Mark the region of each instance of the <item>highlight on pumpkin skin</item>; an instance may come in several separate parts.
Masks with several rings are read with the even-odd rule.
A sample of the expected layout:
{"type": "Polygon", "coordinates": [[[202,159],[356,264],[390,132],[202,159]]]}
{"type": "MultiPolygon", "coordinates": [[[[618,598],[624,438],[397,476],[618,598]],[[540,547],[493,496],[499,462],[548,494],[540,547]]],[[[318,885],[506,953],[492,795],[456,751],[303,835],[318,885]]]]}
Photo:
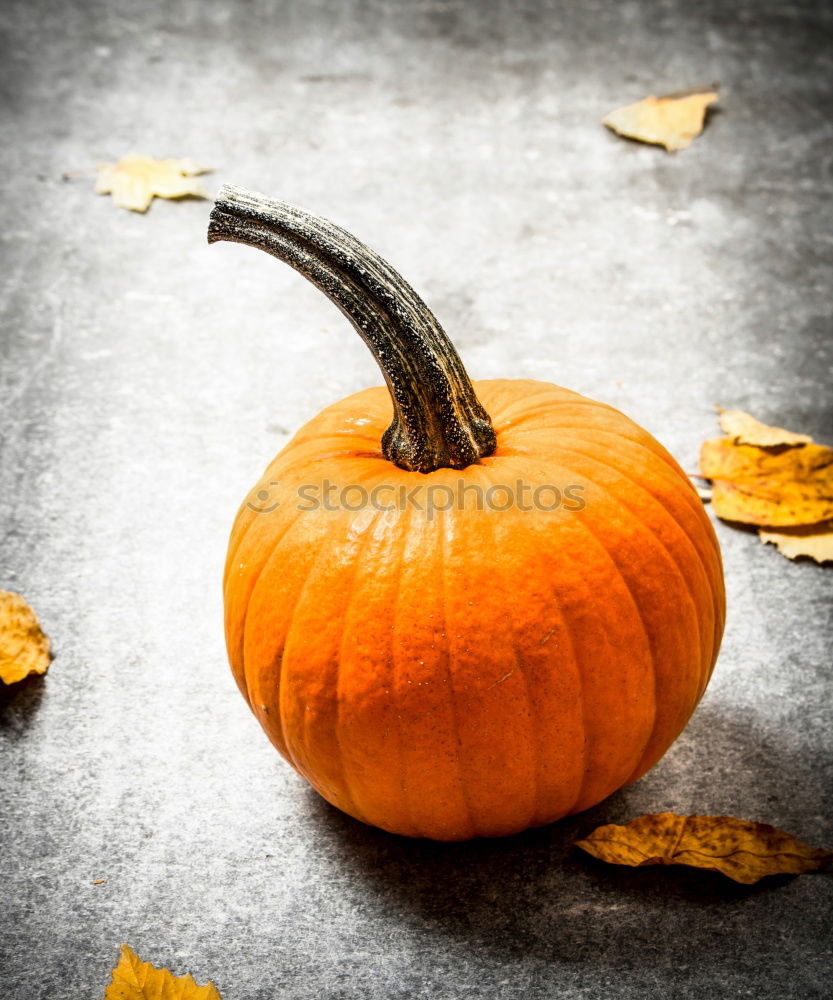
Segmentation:
{"type": "Polygon", "coordinates": [[[395,833],[444,841],[512,834],[588,808],[645,773],[678,737],[703,694],[717,657],[726,609],[718,542],[697,493],[677,463],[651,435],[614,408],[545,382],[500,379],[471,383],[449,340],[417,294],[383,261],[342,229],[287,205],[234,189],[224,189],[212,217],[210,236],[256,246],[286,261],[328,294],[352,320],[383,368],[388,387],[367,389],[328,407],[306,424],[271,462],[241,505],[230,536],[224,579],[225,629],[230,666],[241,692],[275,748],[324,798],[356,819],[395,833]],[[406,498],[432,492],[431,517],[406,498]],[[558,506],[545,510],[543,499],[558,488],[558,506]],[[407,499],[384,510],[384,493],[407,499]],[[340,502],[322,508],[327,485],[340,502]],[[312,484],[315,511],[302,510],[312,484]]]}

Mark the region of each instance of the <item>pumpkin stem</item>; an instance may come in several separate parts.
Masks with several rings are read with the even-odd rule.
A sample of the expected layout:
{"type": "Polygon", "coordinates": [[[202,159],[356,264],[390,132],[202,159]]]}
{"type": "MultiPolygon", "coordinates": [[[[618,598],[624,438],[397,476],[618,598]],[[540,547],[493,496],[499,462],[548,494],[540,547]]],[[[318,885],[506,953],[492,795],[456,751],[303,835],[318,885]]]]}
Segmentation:
{"type": "Polygon", "coordinates": [[[383,456],[401,468],[427,473],[443,467],[462,469],[495,451],[495,432],[454,347],[428,307],[406,281],[380,257],[341,227],[287,204],[227,185],[219,191],[208,229],[208,243],[224,240],[258,247],[290,265],[324,292],[344,313],[371,350],[385,378],[394,405],[394,420],[381,439],[383,456]]]}

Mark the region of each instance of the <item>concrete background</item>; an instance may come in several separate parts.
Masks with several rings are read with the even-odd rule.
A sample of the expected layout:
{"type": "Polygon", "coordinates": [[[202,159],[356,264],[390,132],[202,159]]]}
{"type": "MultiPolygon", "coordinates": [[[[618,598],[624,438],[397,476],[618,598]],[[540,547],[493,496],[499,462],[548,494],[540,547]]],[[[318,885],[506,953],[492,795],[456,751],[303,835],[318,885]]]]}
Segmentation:
{"type": "Polygon", "coordinates": [[[617,405],[655,433],[690,470],[702,439],[717,433],[713,403],[747,408],[760,417],[833,441],[831,298],[833,8],[823,3],[449,2],[44,2],[2,3],[2,167],[0,585],[32,600],[57,653],[49,676],[2,693],[0,992],[8,1000],[101,997],[123,940],[148,959],[217,983],[225,1000],[281,998],[828,997],[833,880],[825,876],[771,879],[752,889],[690,870],[612,870],[570,850],[570,840],[599,824],[662,810],[728,813],[778,824],[814,844],[831,844],[831,575],[813,564],[792,564],[748,533],[720,524],[731,611],[715,679],[687,731],[649,776],[586,814],[509,840],[450,846],[400,840],[356,824],[321,802],[272,750],[233,685],[222,645],[220,579],[227,533],[238,502],[291,432],[328,402],[380,379],[366,350],[338,312],[290,269],[242,247],[204,245],[209,202],[156,203],[144,218],[93,195],[92,173],[63,182],[62,174],[131,152],[192,157],[216,167],[209,188],[226,181],[268,192],[340,221],[390,259],[434,307],[474,377],[531,376],[558,382],[617,405]],[[643,96],[720,80],[722,104],[692,148],[675,156],[614,137],[598,124],[605,112],[643,96]]]}

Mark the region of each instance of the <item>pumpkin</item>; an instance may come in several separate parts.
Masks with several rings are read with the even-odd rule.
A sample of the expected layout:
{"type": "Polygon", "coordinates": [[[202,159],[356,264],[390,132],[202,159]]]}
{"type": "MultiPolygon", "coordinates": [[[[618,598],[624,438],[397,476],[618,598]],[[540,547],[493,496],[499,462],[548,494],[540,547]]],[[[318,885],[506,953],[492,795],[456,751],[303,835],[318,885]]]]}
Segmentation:
{"type": "Polygon", "coordinates": [[[225,626],[230,667],[252,711],[281,755],[330,803],[364,823],[407,836],[451,841],[512,834],[588,808],[651,769],[679,735],[702,696],[717,657],[724,622],[725,600],[719,547],[697,493],[673,458],[649,433],[611,406],[543,381],[499,379],[472,383],[448,338],[422,300],[389,265],[345,230],[296,208],[232,187],[224,187],[212,212],[208,238],[257,246],[293,266],[329,296],[349,318],[380,364],[388,388],[369,388],[330,406],[307,423],[272,461],[239,509],[231,534],[224,580],[225,626]]]}

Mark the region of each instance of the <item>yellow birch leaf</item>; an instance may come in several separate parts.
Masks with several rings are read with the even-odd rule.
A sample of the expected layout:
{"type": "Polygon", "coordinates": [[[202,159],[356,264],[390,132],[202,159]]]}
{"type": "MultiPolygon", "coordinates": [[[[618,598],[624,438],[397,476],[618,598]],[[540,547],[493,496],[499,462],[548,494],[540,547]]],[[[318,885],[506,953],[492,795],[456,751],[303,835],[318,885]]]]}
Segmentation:
{"type": "Polygon", "coordinates": [[[130,153],[114,164],[104,163],[99,165],[95,192],[101,194],[112,194],[114,204],[120,207],[142,213],[146,212],[155,196],[172,199],[185,197],[208,198],[209,194],[196,176],[210,172],[211,168],[200,166],[190,159],[177,159],[157,160],[151,157],[130,153]]]}
{"type": "Polygon", "coordinates": [[[738,882],[751,885],[767,875],[798,874],[820,871],[833,864],[833,851],[809,847],[791,835],[772,826],[724,816],[680,816],[670,812],[639,817],[626,825],[604,825],[574,844],[601,861],[635,867],[651,865],[682,865],[719,872],[738,882]]]}
{"type": "Polygon", "coordinates": [[[32,674],[45,674],[51,662],[49,639],[43,632],[33,610],[21,595],[0,590],[0,680],[6,684],[15,683],[32,674]]]}
{"type": "Polygon", "coordinates": [[[720,518],[766,527],[783,527],[816,524],[833,518],[833,449],[812,443],[797,447],[786,447],[774,450],[734,443],[729,437],[707,440],[701,447],[700,464],[702,476],[712,480],[712,505],[720,518]]]}
{"type": "Polygon", "coordinates": [[[782,531],[760,531],[759,535],[762,543],[770,543],[775,545],[780,553],[792,560],[803,556],[814,560],[819,563],[833,562],[833,524],[829,523],[782,531]]]}
{"type": "Polygon", "coordinates": [[[120,962],[113,971],[112,980],[105,993],[104,1000],[221,1000],[220,994],[215,986],[210,982],[203,986],[198,986],[191,975],[175,976],[166,968],[158,969],[148,962],[143,962],[127,944],[122,944],[120,962]]]}
{"type": "Polygon", "coordinates": [[[707,107],[720,98],[715,88],[694,88],[690,90],[658,97],[652,95],[639,102],[614,110],[603,119],[603,124],[620,135],[646,143],[664,146],[667,151],[671,152],[686,148],[703,129],[707,107]]]}
{"type": "Polygon", "coordinates": [[[792,432],[785,429],[764,424],[745,412],[733,409],[720,411],[720,425],[724,432],[736,443],[754,445],[760,447],[797,446],[813,442],[812,436],[792,432]]]}

